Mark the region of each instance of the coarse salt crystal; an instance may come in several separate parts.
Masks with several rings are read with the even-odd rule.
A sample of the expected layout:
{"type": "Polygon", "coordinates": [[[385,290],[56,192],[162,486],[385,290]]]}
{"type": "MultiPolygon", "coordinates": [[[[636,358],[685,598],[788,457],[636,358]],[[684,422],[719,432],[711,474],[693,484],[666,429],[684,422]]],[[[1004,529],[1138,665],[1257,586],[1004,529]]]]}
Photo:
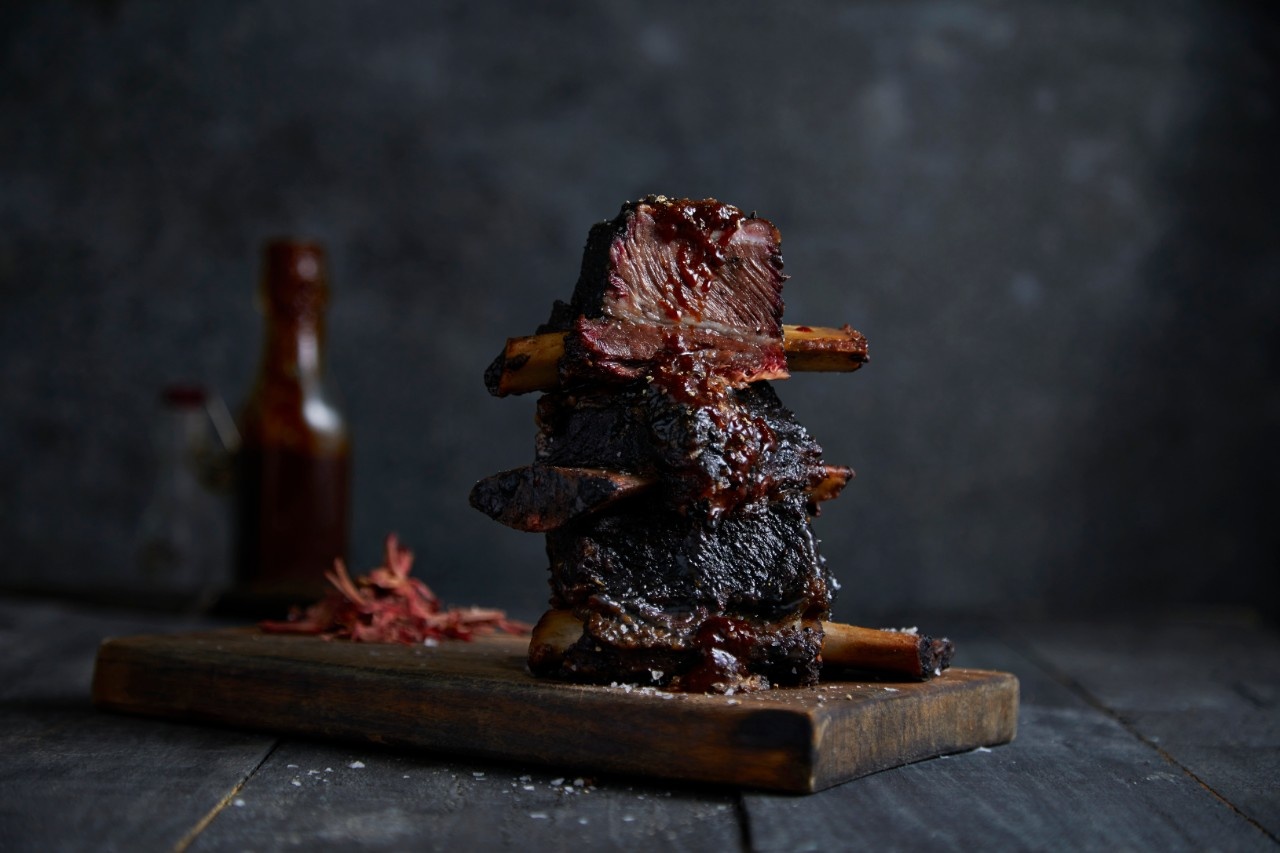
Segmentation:
{"type": "Polygon", "coordinates": [[[529,812],[529,817],[533,819],[548,819],[548,814],[544,812],[529,812]]]}
{"type": "Polygon", "coordinates": [[[578,820],[579,825],[586,825],[589,823],[589,819],[585,817],[579,817],[578,820]]]}
{"type": "Polygon", "coordinates": [[[287,769],[299,769],[299,765],[295,764],[288,764],[286,765],[287,769]]]}
{"type": "Polygon", "coordinates": [[[889,692],[899,692],[899,688],[887,687],[883,687],[884,691],[889,692]]]}
{"type": "Polygon", "coordinates": [[[245,800],[241,798],[236,798],[233,802],[234,807],[244,807],[246,804],[245,800]]]}
{"type": "Polygon", "coordinates": [[[291,780],[291,785],[301,787],[302,783],[299,778],[296,777],[291,780]]]}
{"type": "Polygon", "coordinates": [[[564,782],[564,777],[558,777],[558,778],[551,780],[549,784],[552,786],[561,786],[564,782]]]}
{"type": "Polygon", "coordinates": [[[522,789],[526,791],[535,791],[535,786],[530,784],[526,784],[521,786],[522,789]]]}
{"type": "Polygon", "coordinates": [[[472,775],[477,779],[486,777],[486,772],[473,772],[472,775]]]}
{"type": "Polygon", "coordinates": [[[585,778],[579,777],[574,779],[573,784],[576,787],[583,787],[585,784],[585,778]]]}
{"type": "Polygon", "coordinates": [[[741,704],[739,700],[730,698],[726,702],[726,704],[732,706],[740,705],[741,704]]]}
{"type": "Polygon", "coordinates": [[[357,760],[349,763],[348,766],[351,769],[361,769],[366,766],[364,762],[357,760]]]}

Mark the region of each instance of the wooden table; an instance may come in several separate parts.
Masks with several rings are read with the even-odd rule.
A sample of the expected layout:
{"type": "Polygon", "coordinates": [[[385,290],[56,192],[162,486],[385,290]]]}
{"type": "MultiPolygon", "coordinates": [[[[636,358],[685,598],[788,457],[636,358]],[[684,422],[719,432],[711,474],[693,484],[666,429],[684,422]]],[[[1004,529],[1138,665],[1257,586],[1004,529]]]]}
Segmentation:
{"type": "Polygon", "coordinates": [[[131,633],[188,630],[209,624],[173,617],[139,616],[14,598],[0,601],[0,850],[390,850],[691,849],[697,850],[976,849],[1276,849],[1280,830],[1280,635],[1239,615],[1096,622],[999,622],[933,618],[928,624],[957,638],[963,665],[1016,672],[1023,687],[1018,739],[1009,746],[955,755],[880,773],[807,797],[612,778],[580,778],[539,768],[150,720],[96,711],[87,698],[94,654],[101,638],[131,633]]]}

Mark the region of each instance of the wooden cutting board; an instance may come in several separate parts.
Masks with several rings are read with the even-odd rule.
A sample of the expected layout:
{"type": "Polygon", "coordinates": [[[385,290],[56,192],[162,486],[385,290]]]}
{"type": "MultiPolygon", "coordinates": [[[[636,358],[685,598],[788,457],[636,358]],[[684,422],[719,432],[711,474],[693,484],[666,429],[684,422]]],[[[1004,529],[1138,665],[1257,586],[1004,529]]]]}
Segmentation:
{"type": "Polygon", "coordinates": [[[501,636],[429,647],[362,644],[300,636],[268,635],[251,628],[201,633],[128,637],[106,641],[99,649],[93,683],[93,699],[100,707],[131,713],[393,745],[547,765],[584,772],[634,774],[803,793],[816,791],[866,774],[931,757],[1009,742],[1015,736],[1019,682],[1009,673],[955,668],[928,682],[834,681],[815,688],[780,689],[731,697],[664,693],[651,688],[572,685],[533,678],[525,669],[526,638],[501,636]]]}

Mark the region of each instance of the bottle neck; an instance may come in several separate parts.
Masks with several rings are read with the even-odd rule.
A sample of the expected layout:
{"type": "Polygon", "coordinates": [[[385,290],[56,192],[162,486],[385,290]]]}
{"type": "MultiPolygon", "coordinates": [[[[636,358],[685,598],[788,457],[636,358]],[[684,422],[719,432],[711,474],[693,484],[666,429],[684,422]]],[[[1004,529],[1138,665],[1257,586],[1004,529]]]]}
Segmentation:
{"type": "Polygon", "coordinates": [[[319,316],[278,315],[269,312],[263,354],[261,374],[263,378],[272,381],[295,381],[304,383],[319,380],[323,373],[325,336],[323,318],[319,316]]]}
{"type": "Polygon", "coordinates": [[[290,447],[310,454],[343,452],[347,443],[345,421],[323,376],[324,360],[324,323],[316,316],[273,316],[269,311],[260,375],[241,415],[241,438],[244,445],[290,447]]]}
{"type": "Polygon", "coordinates": [[[323,380],[326,310],[329,297],[322,250],[316,244],[282,239],[268,244],[264,252],[263,276],[257,294],[266,324],[259,375],[241,416],[242,441],[248,446],[287,448],[310,454],[344,452],[347,444],[344,420],[323,380]]]}
{"type": "Polygon", "coordinates": [[[328,299],[328,290],[323,249],[317,243],[288,239],[280,239],[269,242],[264,249],[262,278],[259,293],[266,320],[266,333],[262,371],[263,378],[301,381],[318,380],[323,371],[324,317],[328,299]]]}

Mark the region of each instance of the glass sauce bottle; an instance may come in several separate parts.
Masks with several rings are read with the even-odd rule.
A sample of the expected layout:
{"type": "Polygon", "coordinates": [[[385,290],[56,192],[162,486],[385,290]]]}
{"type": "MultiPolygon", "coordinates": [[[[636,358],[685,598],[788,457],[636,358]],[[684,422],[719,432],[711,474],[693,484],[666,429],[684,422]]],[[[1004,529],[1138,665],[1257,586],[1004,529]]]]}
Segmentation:
{"type": "Polygon", "coordinates": [[[323,379],[324,332],[328,290],[323,247],[311,242],[283,239],[269,242],[264,249],[260,300],[267,324],[258,378],[240,414],[241,444],[237,468],[237,563],[239,596],[263,612],[277,611],[288,604],[309,604],[327,590],[324,574],[338,557],[346,559],[349,531],[350,443],[346,423],[323,379]]]}

